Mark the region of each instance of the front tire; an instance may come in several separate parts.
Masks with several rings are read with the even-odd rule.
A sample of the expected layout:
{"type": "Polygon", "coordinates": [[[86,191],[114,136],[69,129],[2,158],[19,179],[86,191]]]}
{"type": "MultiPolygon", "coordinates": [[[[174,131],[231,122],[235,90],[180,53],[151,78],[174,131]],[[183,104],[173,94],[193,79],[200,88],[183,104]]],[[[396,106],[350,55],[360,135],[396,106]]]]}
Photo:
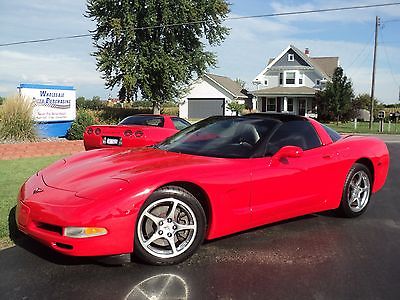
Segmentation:
{"type": "Polygon", "coordinates": [[[175,264],[183,261],[192,255],[203,241],[206,230],[206,219],[204,211],[198,200],[190,193],[185,189],[175,186],[167,186],[156,191],[145,201],[138,215],[135,233],[134,250],[134,255],[146,263],[157,265],[164,265],[175,264]]]}
{"type": "Polygon", "coordinates": [[[370,170],[363,164],[355,163],[350,170],[346,178],[341,201],[338,211],[340,215],[350,218],[359,216],[365,212],[370,201],[372,185],[371,174],[370,170]]]}

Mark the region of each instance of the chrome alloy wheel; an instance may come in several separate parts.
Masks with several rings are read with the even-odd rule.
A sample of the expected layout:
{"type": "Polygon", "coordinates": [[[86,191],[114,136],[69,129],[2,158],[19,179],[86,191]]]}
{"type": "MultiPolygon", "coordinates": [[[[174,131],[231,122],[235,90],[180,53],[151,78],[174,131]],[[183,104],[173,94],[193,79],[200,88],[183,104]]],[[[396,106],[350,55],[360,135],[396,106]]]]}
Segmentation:
{"type": "Polygon", "coordinates": [[[159,258],[170,258],[175,257],[185,252],[191,245],[195,239],[197,232],[197,222],[196,217],[193,211],[187,204],[180,200],[173,198],[163,198],[152,203],[144,209],[140,216],[138,223],[137,230],[138,239],[145,251],[159,258]]]}
{"type": "Polygon", "coordinates": [[[347,191],[347,199],[350,210],[355,213],[359,212],[368,204],[370,193],[370,181],[369,177],[365,171],[361,170],[353,174],[349,187],[347,191]]]}

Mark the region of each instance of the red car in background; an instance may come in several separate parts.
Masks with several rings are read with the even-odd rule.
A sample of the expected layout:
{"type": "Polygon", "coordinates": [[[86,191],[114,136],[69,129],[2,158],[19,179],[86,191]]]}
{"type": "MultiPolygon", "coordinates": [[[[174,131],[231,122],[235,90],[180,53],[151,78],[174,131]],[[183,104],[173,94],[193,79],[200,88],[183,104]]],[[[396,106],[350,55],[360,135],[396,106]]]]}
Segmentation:
{"type": "Polygon", "coordinates": [[[181,130],[191,125],[189,122],[181,118],[175,116],[161,115],[150,115],[143,114],[130,116],[124,119],[117,125],[94,125],[87,127],[84,133],[84,145],[86,150],[96,149],[110,147],[139,147],[152,145],[161,141],[181,130]]]}

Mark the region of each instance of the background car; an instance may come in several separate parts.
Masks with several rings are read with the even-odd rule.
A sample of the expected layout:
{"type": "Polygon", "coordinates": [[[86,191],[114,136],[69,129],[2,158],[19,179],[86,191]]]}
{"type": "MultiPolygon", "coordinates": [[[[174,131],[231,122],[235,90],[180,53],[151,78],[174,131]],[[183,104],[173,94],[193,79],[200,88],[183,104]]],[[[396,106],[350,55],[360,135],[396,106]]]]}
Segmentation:
{"type": "Polygon", "coordinates": [[[84,145],[86,150],[110,147],[139,147],[152,145],[163,140],[181,130],[191,125],[189,122],[181,118],[175,116],[161,115],[133,115],[124,119],[117,125],[95,125],[87,127],[84,133],[84,145]]]}
{"type": "Polygon", "coordinates": [[[78,256],[94,256],[113,255],[134,252],[135,257],[152,264],[173,264],[183,261],[191,255],[205,239],[210,240],[266,224],[311,213],[334,209],[346,217],[355,217],[365,212],[370,202],[371,194],[381,189],[385,182],[389,165],[389,155],[386,145],[379,139],[371,137],[341,136],[333,130],[305,117],[283,114],[252,114],[241,117],[212,117],[192,125],[153,147],[134,149],[111,148],[80,153],[57,162],[32,176],[21,188],[16,212],[18,228],[22,231],[61,253],[78,256]]]}

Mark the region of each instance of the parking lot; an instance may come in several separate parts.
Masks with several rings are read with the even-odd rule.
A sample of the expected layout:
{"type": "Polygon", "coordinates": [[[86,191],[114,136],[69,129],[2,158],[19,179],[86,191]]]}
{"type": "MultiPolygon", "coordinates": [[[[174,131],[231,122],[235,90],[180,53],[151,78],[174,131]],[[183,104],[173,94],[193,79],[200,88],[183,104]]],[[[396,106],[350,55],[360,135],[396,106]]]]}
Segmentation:
{"type": "Polygon", "coordinates": [[[0,298],[7,299],[205,299],[398,299],[400,295],[400,176],[400,143],[393,141],[388,144],[391,157],[389,176],[383,189],[373,196],[367,212],[359,218],[353,219],[338,218],[332,213],[315,214],[245,232],[204,244],[190,260],[175,266],[157,267],[134,263],[123,266],[114,266],[90,259],[65,257],[46,248],[33,241],[25,239],[16,246],[0,252],[0,298]]]}

